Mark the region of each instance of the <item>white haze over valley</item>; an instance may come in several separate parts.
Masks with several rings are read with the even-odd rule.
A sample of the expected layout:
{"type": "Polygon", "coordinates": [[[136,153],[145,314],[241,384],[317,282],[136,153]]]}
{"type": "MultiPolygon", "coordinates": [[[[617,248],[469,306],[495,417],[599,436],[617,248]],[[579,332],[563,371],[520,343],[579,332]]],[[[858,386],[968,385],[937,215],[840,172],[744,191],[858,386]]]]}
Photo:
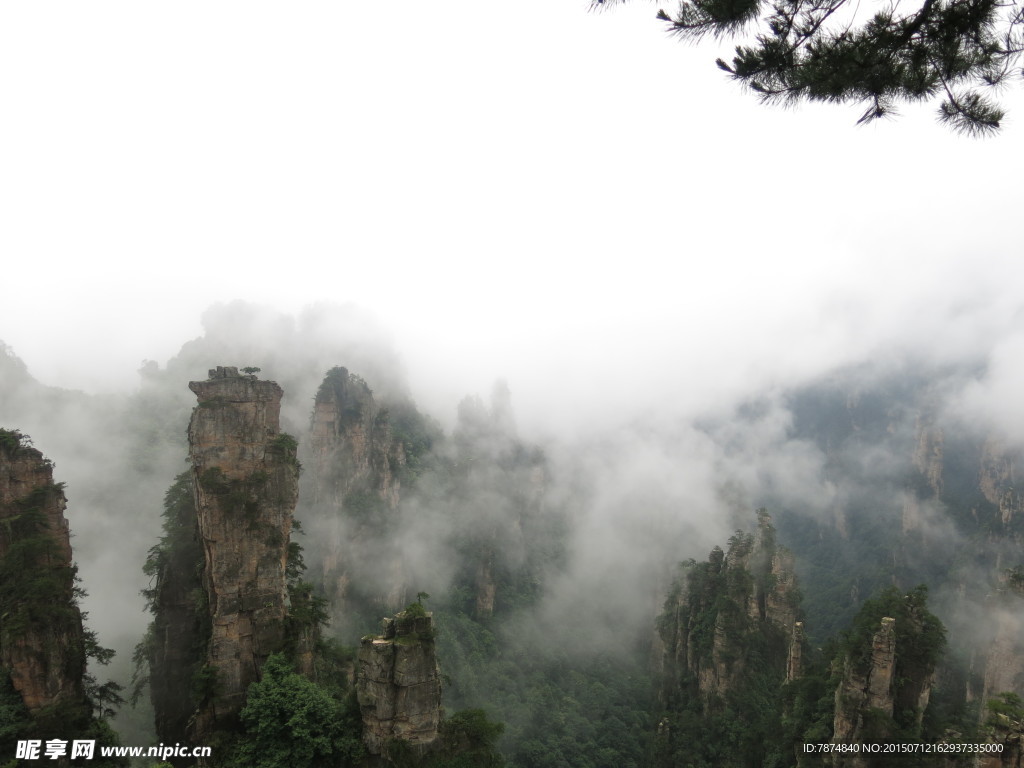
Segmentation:
{"type": "MultiPolygon", "coordinates": [[[[540,636],[576,619],[596,622],[588,642],[613,649],[648,631],[670,563],[705,555],[768,501],[828,516],[851,490],[825,479],[823,452],[793,434],[785,393],[842,371],[863,371],[866,386],[883,376],[933,372],[940,419],[1024,446],[1024,265],[1019,222],[1023,99],[1009,92],[1010,118],[997,138],[969,141],[937,126],[929,109],[907,108],[899,119],[856,129],[856,107],[768,109],[727,81],[712,63],[729,48],[687,48],[668,38],[646,2],[591,14],[584,2],[525,1],[515,4],[346,4],[4,5],[0,15],[0,277],[0,426],[30,434],[67,485],[68,513],[92,626],[118,653],[123,683],[132,649],[144,630],[142,561],[159,536],[162,494],[185,465],[185,429],[194,398],[186,386],[215,365],[256,366],[285,388],[284,428],[302,433],[320,380],[336,364],[364,377],[376,393],[399,390],[451,434],[464,396],[488,397],[499,379],[508,383],[519,438],[542,447],[551,465],[545,505],[572,513],[568,566],[555,576],[532,626],[540,636]]],[[[444,581],[444,534],[466,521],[438,509],[419,509],[403,542],[408,557],[444,581]]],[[[909,458],[865,453],[852,458],[869,477],[893,477],[909,458]]],[[[939,510],[925,510],[937,537],[956,537],[939,510]]]]}
{"type": "MultiPolygon", "coordinates": [[[[512,403],[520,438],[543,447],[549,461],[545,508],[570,510],[571,530],[566,570],[553,574],[543,606],[523,627],[533,626],[540,637],[591,621],[598,631],[584,635],[595,650],[618,648],[647,633],[672,563],[691,557],[702,558],[713,545],[721,545],[736,527],[750,527],[754,507],[777,503],[826,519],[864,487],[839,487],[824,474],[826,457],[819,447],[792,435],[793,418],[783,399],[783,384],[793,386],[829,375],[837,365],[866,362],[849,357],[767,381],[736,382],[702,401],[682,387],[676,397],[663,381],[634,381],[632,407],[611,399],[603,403],[600,372],[572,416],[586,419],[571,429],[558,421],[528,427],[531,417],[549,412],[542,391],[525,398],[512,386],[512,403]],[[754,416],[738,413],[751,400],[757,403],[754,416]]],[[[172,478],[185,467],[185,429],[195,397],[186,389],[188,380],[205,378],[207,368],[217,364],[261,364],[263,376],[280,381],[286,390],[282,413],[285,429],[302,434],[323,372],[337,362],[361,372],[378,394],[406,389],[420,408],[452,431],[457,401],[424,384],[445,378],[403,381],[404,356],[388,346],[387,335],[357,309],[321,306],[295,316],[257,305],[238,303],[214,307],[205,314],[206,332],[163,365],[149,362],[132,393],[91,396],[40,385],[11,387],[8,378],[0,405],[2,423],[32,436],[37,446],[56,462],[56,480],[66,482],[75,556],[90,597],[84,602],[92,624],[125,664],[146,623],[139,591],[149,583],[139,569],[159,535],[161,499],[172,478]]],[[[939,349],[881,347],[865,369],[864,387],[888,374],[955,362],[966,367],[940,380],[943,420],[1019,438],[1013,401],[995,401],[989,394],[1013,388],[1003,351],[1014,342],[1015,330],[1009,322],[993,346],[982,338],[957,361],[939,349]]],[[[398,544],[411,571],[423,574],[430,592],[442,591],[449,577],[446,541],[456,530],[502,523],[500,500],[482,498],[466,509],[411,507],[398,544]]],[[[899,508],[886,485],[907,469],[911,448],[891,456],[886,448],[870,448],[851,459],[878,483],[877,508],[899,508]]],[[[321,535],[345,535],[343,530],[306,517],[303,522],[312,535],[302,542],[315,556],[321,535]]],[[[922,509],[934,537],[953,539],[957,535],[938,510],[922,509]]],[[[493,384],[465,394],[479,394],[486,403],[493,384]]]]}

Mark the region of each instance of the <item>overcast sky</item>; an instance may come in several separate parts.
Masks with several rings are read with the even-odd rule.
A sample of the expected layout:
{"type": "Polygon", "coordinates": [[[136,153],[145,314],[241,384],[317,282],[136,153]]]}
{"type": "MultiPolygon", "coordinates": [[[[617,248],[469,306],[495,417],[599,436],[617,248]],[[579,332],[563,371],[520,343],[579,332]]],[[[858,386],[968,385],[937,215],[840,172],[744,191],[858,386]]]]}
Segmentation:
{"type": "Polygon", "coordinates": [[[983,141],[958,137],[934,122],[934,105],[905,111],[897,120],[857,128],[858,107],[765,108],[713,66],[730,46],[687,47],[668,37],[646,2],[592,14],[584,0],[398,2],[384,4],[336,2],[5,3],[0,10],[0,336],[44,383],[95,390],[130,388],[143,358],[163,362],[202,331],[200,315],[212,303],[243,299],[291,312],[318,301],[359,304],[391,331],[416,388],[455,398],[505,376],[518,400],[538,404],[520,419],[577,425],[593,413],[667,396],[689,403],[757,383],[778,383],[894,344],[958,353],[977,347],[979,338],[1018,329],[1022,271],[1019,216],[1024,107],[1017,85],[1005,96],[1012,111],[1000,136],[983,141]]]}

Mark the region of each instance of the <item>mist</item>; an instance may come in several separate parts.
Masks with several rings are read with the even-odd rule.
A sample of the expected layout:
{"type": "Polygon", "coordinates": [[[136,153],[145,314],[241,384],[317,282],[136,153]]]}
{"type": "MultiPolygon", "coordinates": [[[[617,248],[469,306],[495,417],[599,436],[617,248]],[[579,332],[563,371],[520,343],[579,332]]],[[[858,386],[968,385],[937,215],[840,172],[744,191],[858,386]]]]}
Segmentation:
{"type": "MultiPolygon", "coordinates": [[[[138,591],[147,585],[139,567],[159,534],[162,494],[185,465],[185,431],[193,401],[186,384],[216,365],[255,365],[284,388],[283,427],[299,436],[307,431],[313,394],[327,369],[340,364],[364,377],[379,398],[408,398],[457,440],[462,398],[487,396],[499,375],[507,380],[506,402],[467,401],[478,410],[504,422],[496,434],[539,448],[546,460],[538,514],[555,515],[568,530],[563,561],[549,574],[540,608],[524,620],[540,636],[592,622],[595,649],[623,648],[645,636],[675,562],[702,557],[736,528],[749,527],[755,507],[785,508],[809,519],[842,525],[852,495],[877,515],[901,515],[906,501],[891,483],[908,468],[915,438],[913,414],[893,414],[885,445],[866,437],[830,453],[801,432],[791,393],[841,376],[865,391],[884,382],[922,380],[930,387],[934,415],[945,423],[1020,444],[1017,397],[1023,371],[1013,360],[1024,330],[1007,294],[982,303],[971,284],[966,296],[939,296],[929,316],[871,335],[882,306],[859,317],[848,307],[827,319],[837,345],[825,350],[818,326],[774,338],[775,325],[740,324],[715,340],[706,334],[696,343],[684,327],[665,327],[633,348],[614,334],[596,333],[587,345],[555,328],[550,339],[496,367],[495,352],[454,357],[450,340],[430,350],[355,305],[314,304],[294,314],[244,302],[213,305],[199,317],[203,333],[166,360],[142,362],[135,387],[120,393],[86,393],[35,380],[10,347],[4,350],[0,424],[27,433],[56,464],[56,478],[66,483],[74,550],[85,587],[90,624],[124,661],[147,624],[138,591]],[[733,353],[745,333],[752,355],[733,353]]],[[[446,551],[455,532],[510,525],[494,483],[479,482],[480,498],[463,499],[460,506],[432,507],[429,492],[409,499],[403,508],[399,535],[379,550],[402,558],[428,589],[444,590],[452,576],[446,551]]],[[[917,509],[918,527],[952,550],[956,537],[938,508],[917,509]]],[[[316,534],[346,535],[334,522],[303,520],[316,534]]]]}
{"type": "MultiPolygon", "coordinates": [[[[0,124],[0,426],[29,435],[62,481],[89,626],[118,656],[95,675],[129,683],[133,650],[147,629],[142,564],[160,537],[164,493],[187,464],[186,430],[195,400],[187,385],[217,366],[253,366],[284,389],[281,428],[299,439],[301,543],[310,579],[332,603],[330,636],[349,646],[422,590],[439,620],[472,612],[473,566],[500,572],[518,589],[515,602],[497,594],[492,632],[516,651],[589,662],[631,659],[642,674],[659,646],[654,625],[680,561],[703,559],[766,507],[806,589],[807,634],[817,643],[842,630],[864,600],[883,587],[935,583],[931,600],[966,658],[1024,627],[1024,613],[1006,598],[1005,569],[1020,565],[1020,534],[998,541],[1006,513],[1024,510],[1012,482],[1024,459],[1024,273],[1019,256],[1021,93],[1001,95],[1010,112],[998,137],[971,142],[935,126],[931,109],[909,104],[896,120],[855,127],[860,110],[830,103],[777,110],[738,90],[713,63],[733,54],[726,40],[683,48],[642,1],[588,14],[587,3],[447,4],[370,6],[313,1],[296,8],[228,2],[197,8],[132,5],[0,8],[0,91],[10,117],[0,124]],[[432,442],[423,466],[378,531],[313,499],[310,418],[319,385],[337,365],[364,379],[380,408],[421,415],[432,442]],[[340,556],[364,604],[349,613],[335,565],[340,556]],[[936,488],[934,468],[943,461],[959,470],[960,487],[936,488]],[[987,471],[992,499],[974,487],[987,471]]],[[[119,722],[127,744],[152,740],[149,713],[126,710],[119,722]]],[[[498,693],[455,683],[460,705],[497,707],[498,693]]]]}

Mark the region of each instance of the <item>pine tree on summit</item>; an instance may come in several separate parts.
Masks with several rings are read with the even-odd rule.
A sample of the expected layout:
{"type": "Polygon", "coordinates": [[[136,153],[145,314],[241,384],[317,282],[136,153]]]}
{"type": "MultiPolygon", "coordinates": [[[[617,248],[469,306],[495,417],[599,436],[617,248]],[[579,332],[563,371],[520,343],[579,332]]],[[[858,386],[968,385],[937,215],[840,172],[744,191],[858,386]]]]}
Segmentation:
{"type": "MultiPolygon", "coordinates": [[[[1005,112],[987,93],[1022,74],[1017,64],[1024,49],[1024,8],[1018,0],[923,0],[916,9],[900,8],[899,0],[882,4],[871,11],[849,0],[681,0],[674,14],[660,9],[656,18],[668,22],[670,33],[693,42],[708,36],[733,38],[754,30],[754,44],[738,46],[731,63],[718,58],[717,65],[770,103],[793,103],[806,100],[839,103],[856,102],[866,107],[858,122],[863,123],[894,114],[898,103],[923,101],[939,96],[938,119],[958,131],[978,135],[997,131],[1005,112]]],[[[594,8],[623,0],[593,0],[594,8]]]]}

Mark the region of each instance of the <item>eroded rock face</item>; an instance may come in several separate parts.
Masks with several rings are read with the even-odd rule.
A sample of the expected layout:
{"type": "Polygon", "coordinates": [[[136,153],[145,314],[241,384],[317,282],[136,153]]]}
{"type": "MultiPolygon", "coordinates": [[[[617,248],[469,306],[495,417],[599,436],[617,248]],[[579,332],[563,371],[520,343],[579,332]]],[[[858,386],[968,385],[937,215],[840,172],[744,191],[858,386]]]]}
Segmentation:
{"type": "Polygon", "coordinates": [[[188,384],[198,398],[188,430],[198,525],[205,556],[204,587],[207,595],[212,628],[207,650],[204,674],[211,688],[197,718],[198,736],[232,720],[243,706],[245,693],[268,656],[282,647],[287,609],[285,573],[293,512],[297,501],[299,470],[294,439],[279,431],[281,389],[275,382],[260,380],[228,366],[211,370],[209,379],[188,384]]]}
{"type": "Polygon", "coordinates": [[[938,497],[942,495],[944,482],[944,431],[934,423],[934,417],[929,413],[919,415],[916,420],[915,429],[916,439],[912,461],[915,468],[922,473],[933,496],[938,497]]]}
{"type": "Polygon", "coordinates": [[[18,432],[0,429],[0,603],[0,672],[6,671],[30,713],[35,714],[45,707],[66,702],[84,704],[83,677],[85,666],[82,619],[73,597],[74,576],[68,524],[63,512],[67,504],[61,485],[53,483],[53,465],[18,432]]]}
{"type": "MultiPolygon", "coordinates": [[[[843,664],[843,677],[836,690],[832,744],[875,743],[891,740],[894,727],[902,727],[913,733],[920,734],[925,710],[928,706],[934,681],[935,660],[923,660],[915,654],[915,644],[926,629],[927,621],[913,604],[908,615],[901,618],[882,617],[877,631],[872,635],[870,655],[863,661],[848,656],[834,662],[843,664]],[[904,628],[898,631],[900,622],[904,628]]],[[[879,764],[877,756],[839,751],[833,753],[831,765],[844,768],[863,768],[879,764]]]]}
{"type": "Polygon", "coordinates": [[[879,631],[872,637],[872,648],[871,663],[867,679],[866,700],[868,707],[886,712],[891,716],[893,709],[892,684],[895,665],[895,618],[883,617],[879,631]]]}
{"type": "Polygon", "coordinates": [[[358,655],[357,694],[363,722],[363,738],[368,752],[375,756],[386,756],[388,742],[394,740],[405,741],[415,754],[421,755],[440,746],[439,727],[442,715],[440,677],[435,653],[431,615],[414,616],[404,612],[383,621],[383,633],[378,636],[367,636],[362,639],[358,655]]]}
{"type": "MultiPolygon", "coordinates": [[[[154,618],[150,630],[152,639],[149,646],[150,692],[157,738],[164,743],[183,743],[189,739],[189,727],[196,710],[191,683],[196,673],[206,662],[203,652],[209,635],[209,621],[202,578],[205,567],[205,557],[199,535],[191,473],[187,472],[179,476],[165,497],[166,515],[170,516],[165,525],[165,538],[158,547],[162,552],[152,556],[157,565],[152,596],[154,618]],[[167,536],[173,536],[174,545],[165,544],[167,536]]],[[[185,765],[184,761],[172,759],[174,765],[185,765]]]]}
{"type": "Polygon", "coordinates": [[[684,564],[680,576],[675,580],[657,624],[663,654],[655,667],[659,672],[658,704],[662,712],[655,741],[653,765],[663,768],[675,767],[692,746],[691,724],[697,711],[710,723],[724,705],[732,707],[750,686],[779,686],[802,675],[805,639],[802,623],[796,622],[798,594],[792,556],[776,543],[774,529],[767,511],[758,511],[758,530],[751,535],[738,531],[729,541],[728,551],[714,546],[706,562],[684,564]]]}
{"type": "Polygon", "coordinates": [[[479,618],[489,617],[501,608],[505,597],[498,585],[520,578],[519,574],[536,568],[535,554],[530,552],[527,544],[544,515],[542,511],[547,481],[546,461],[542,452],[518,439],[510,395],[506,382],[495,383],[488,406],[477,396],[466,397],[459,404],[451,445],[455,466],[452,499],[460,517],[469,521],[462,533],[465,543],[462,555],[468,566],[466,583],[474,593],[474,615],[479,618]]]}
{"type": "MultiPolygon", "coordinates": [[[[857,670],[849,660],[845,661],[843,678],[835,693],[835,710],[832,743],[852,743],[864,741],[865,714],[871,710],[877,710],[891,716],[894,708],[893,687],[893,677],[896,661],[896,646],[895,619],[885,616],[881,621],[880,628],[873,636],[870,662],[866,670],[857,670]]],[[[834,757],[834,765],[849,768],[860,768],[869,764],[867,759],[857,755],[838,755],[834,757]]]]}
{"type": "Polygon", "coordinates": [[[707,563],[697,567],[679,581],[659,623],[664,655],[660,666],[665,673],[662,699],[666,704],[685,694],[683,680],[696,679],[699,694],[704,698],[723,695],[742,682],[745,665],[745,637],[750,632],[761,632],[786,645],[788,651],[777,659],[781,678],[788,673],[798,674],[801,650],[798,646],[803,643],[802,625],[796,630],[796,581],[791,553],[777,546],[770,516],[763,511],[758,514],[759,526],[754,535],[737,535],[730,542],[728,553],[715,546],[707,563]],[[713,615],[710,643],[701,635],[713,615]]]}
{"type": "Polygon", "coordinates": [[[978,628],[982,639],[981,643],[983,650],[979,657],[982,673],[980,677],[980,691],[977,696],[981,703],[980,714],[983,719],[987,716],[986,704],[1003,693],[1013,693],[1019,696],[1024,692],[1024,583],[1004,572],[998,589],[987,597],[984,603],[984,623],[978,628]]]}
{"type": "Polygon", "coordinates": [[[787,682],[792,682],[803,675],[803,657],[804,627],[803,622],[795,622],[790,641],[787,664],[787,671],[786,678],[787,682]]]}
{"type": "Polygon", "coordinates": [[[312,501],[326,517],[338,519],[344,534],[333,537],[324,554],[324,576],[335,617],[345,617],[348,612],[349,591],[354,581],[365,587],[365,570],[371,570],[376,586],[384,592],[373,597],[381,603],[397,608],[405,599],[405,576],[399,556],[390,557],[386,573],[378,555],[368,564],[364,541],[373,540],[379,543],[395,515],[400,498],[401,486],[398,475],[406,461],[403,444],[394,437],[387,411],[378,406],[366,382],[341,366],[328,372],[316,395],[311,424],[312,501]]]}
{"type": "Polygon", "coordinates": [[[1024,509],[1024,499],[1015,489],[1014,483],[1017,455],[1008,449],[998,440],[991,438],[983,445],[979,478],[979,486],[986,500],[998,507],[1002,525],[1008,525],[1015,517],[1019,517],[1024,509]]]}
{"type": "Polygon", "coordinates": [[[475,584],[475,616],[489,616],[493,614],[495,598],[497,587],[494,576],[493,567],[493,551],[489,548],[482,548],[478,562],[474,580],[475,584]]]}
{"type": "Polygon", "coordinates": [[[993,604],[989,614],[993,638],[984,658],[983,690],[981,700],[986,702],[1003,692],[1016,692],[1024,690],[1024,638],[1021,633],[1024,622],[1024,601],[1017,603],[1007,601],[1002,604],[993,604]]]}
{"type": "Polygon", "coordinates": [[[379,409],[369,388],[361,378],[351,374],[344,368],[338,367],[329,371],[316,395],[312,417],[311,438],[314,466],[314,502],[343,507],[352,493],[363,491],[374,494],[389,508],[394,508],[399,501],[400,485],[395,473],[404,463],[402,444],[394,439],[387,414],[379,409]]]}
{"type": "Polygon", "coordinates": [[[917,415],[915,426],[915,441],[911,464],[920,476],[920,483],[915,492],[904,494],[901,524],[903,534],[919,530],[926,524],[925,505],[927,501],[939,499],[943,493],[944,481],[944,431],[935,424],[931,412],[917,415]]]}
{"type": "Polygon", "coordinates": [[[990,753],[979,756],[975,768],[1024,768],[1024,722],[1010,720],[1003,715],[991,730],[988,743],[1000,745],[1001,751],[997,753],[990,753]]]}

